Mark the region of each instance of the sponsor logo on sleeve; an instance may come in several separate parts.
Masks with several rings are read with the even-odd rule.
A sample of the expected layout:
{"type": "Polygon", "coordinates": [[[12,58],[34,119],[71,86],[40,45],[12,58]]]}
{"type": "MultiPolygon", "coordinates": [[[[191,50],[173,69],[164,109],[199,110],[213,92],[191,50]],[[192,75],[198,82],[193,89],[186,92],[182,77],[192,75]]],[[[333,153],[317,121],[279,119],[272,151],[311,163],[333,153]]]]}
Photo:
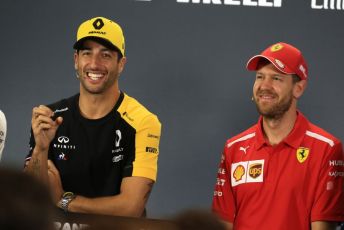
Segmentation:
{"type": "Polygon", "coordinates": [[[307,148],[303,147],[299,147],[296,152],[296,157],[299,162],[300,163],[301,163],[305,162],[309,155],[310,150],[307,148]]]}
{"type": "Polygon", "coordinates": [[[334,185],[333,181],[328,181],[330,182],[327,182],[326,190],[329,190],[327,191],[332,190],[333,190],[334,186],[334,185]]]}
{"type": "Polygon", "coordinates": [[[133,118],[129,116],[127,112],[124,112],[122,115],[124,116],[129,120],[133,122],[135,120],[133,118]]]}
{"type": "Polygon", "coordinates": [[[147,137],[157,139],[161,138],[157,135],[156,135],[148,133],[147,137]]]}
{"type": "Polygon", "coordinates": [[[220,198],[223,194],[222,191],[214,191],[214,196],[219,196],[220,198]]]}
{"type": "Polygon", "coordinates": [[[217,183],[216,184],[220,186],[224,186],[224,185],[226,181],[225,179],[217,178],[217,183]]]}
{"type": "Polygon", "coordinates": [[[226,170],[223,168],[219,168],[218,170],[218,174],[226,175],[224,174],[226,174],[226,170]]]}
{"type": "Polygon", "coordinates": [[[223,179],[218,177],[217,180],[216,185],[217,185],[213,195],[216,196],[222,196],[222,194],[223,194],[221,190],[222,190],[221,186],[222,187],[225,185],[226,181],[226,179],[223,179]]]}
{"type": "Polygon", "coordinates": [[[146,152],[151,153],[156,153],[154,154],[158,153],[158,149],[153,147],[146,147],[146,152]]]}
{"type": "Polygon", "coordinates": [[[221,156],[221,162],[222,164],[225,160],[225,155],[223,153],[221,156]]]}
{"type": "Polygon", "coordinates": [[[342,160],[329,160],[329,166],[344,166],[344,161],[342,160]]]}
{"type": "Polygon", "coordinates": [[[344,172],[342,171],[331,171],[330,173],[329,171],[329,176],[332,177],[344,177],[344,172]]]}

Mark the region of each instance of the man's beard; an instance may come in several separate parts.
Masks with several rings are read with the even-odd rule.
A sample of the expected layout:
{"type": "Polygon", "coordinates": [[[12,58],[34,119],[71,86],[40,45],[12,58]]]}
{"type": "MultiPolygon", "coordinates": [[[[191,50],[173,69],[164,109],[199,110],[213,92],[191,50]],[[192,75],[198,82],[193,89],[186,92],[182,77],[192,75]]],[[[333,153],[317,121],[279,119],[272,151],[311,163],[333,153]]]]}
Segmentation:
{"type": "MultiPolygon", "coordinates": [[[[257,109],[259,113],[260,114],[264,117],[270,120],[278,120],[283,117],[283,116],[290,108],[293,100],[292,93],[289,93],[288,95],[279,102],[267,108],[263,108],[263,106],[260,106],[256,98],[254,100],[256,104],[257,109]]],[[[258,93],[257,93],[258,95],[260,94],[258,93]]]]}

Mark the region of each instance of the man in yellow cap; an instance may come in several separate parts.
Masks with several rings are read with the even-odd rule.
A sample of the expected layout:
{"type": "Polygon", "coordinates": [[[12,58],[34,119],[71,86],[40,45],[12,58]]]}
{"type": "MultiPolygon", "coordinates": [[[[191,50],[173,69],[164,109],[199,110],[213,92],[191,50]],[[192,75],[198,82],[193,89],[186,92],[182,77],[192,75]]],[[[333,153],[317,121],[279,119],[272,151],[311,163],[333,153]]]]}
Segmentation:
{"type": "Polygon", "coordinates": [[[161,126],[158,118],[133,98],[120,91],[118,81],[126,63],[125,50],[125,41],[121,27],[116,23],[103,17],[97,17],[86,21],[80,25],[77,34],[77,40],[74,46],[74,64],[77,76],[80,81],[80,93],[47,106],[41,105],[32,109],[32,133],[30,143],[30,151],[26,159],[26,171],[35,175],[50,185],[57,206],[67,212],[91,213],[124,216],[142,216],[144,212],[146,203],[157,175],[157,164],[161,126]]]}

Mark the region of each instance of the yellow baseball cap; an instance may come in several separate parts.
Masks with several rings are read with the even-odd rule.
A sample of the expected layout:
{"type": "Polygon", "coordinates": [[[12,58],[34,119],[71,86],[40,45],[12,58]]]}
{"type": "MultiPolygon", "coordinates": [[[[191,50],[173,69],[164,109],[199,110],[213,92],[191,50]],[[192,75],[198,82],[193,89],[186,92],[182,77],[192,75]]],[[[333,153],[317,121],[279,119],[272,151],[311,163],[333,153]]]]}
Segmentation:
{"type": "Polygon", "coordinates": [[[105,46],[114,50],[118,50],[124,57],[125,49],[125,41],[123,33],[121,27],[115,22],[103,17],[96,17],[83,22],[79,27],[77,33],[77,40],[72,48],[77,49],[81,49],[83,45],[84,41],[89,39],[94,40],[100,43],[105,46]]]}

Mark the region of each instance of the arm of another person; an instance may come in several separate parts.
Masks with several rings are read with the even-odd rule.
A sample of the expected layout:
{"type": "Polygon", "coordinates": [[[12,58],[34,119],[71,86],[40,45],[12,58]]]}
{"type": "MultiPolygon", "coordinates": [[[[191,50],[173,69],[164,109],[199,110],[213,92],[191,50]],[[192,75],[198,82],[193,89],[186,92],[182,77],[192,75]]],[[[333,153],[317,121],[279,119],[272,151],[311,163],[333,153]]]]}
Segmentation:
{"type": "Polygon", "coordinates": [[[222,221],[222,222],[224,225],[226,230],[233,230],[233,224],[229,222],[225,221],[222,221]]]}
{"type": "Polygon", "coordinates": [[[311,228],[313,230],[336,230],[336,228],[338,225],[338,223],[334,222],[317,221],[313,222],[312,221],[311,228]]]}
{"type": "Polygon", "coordinates": [[[29,173],[35,176],[41,180],[46,183],[48,182],[48,177],[47,170],[48,166],[47,164],[49,147],[50,143],[54,137],[59,126],[62,122],[62,117],[58,117],[55,121],[51,119],[54,114],[48,107],[41,105],[38,107],[34,107],[32,113],[32,118],[31,122],[32,134],[35,141],[35,145],[32,153],[31,158],[26,166],[25,165],[24,171],[29,173]]]}
{"type": "MultiPolygon", "coordinates": [[[[154,183],[152,179],[141,177],[133,176],[123,178],[121,183],[120,194],[112,196],[93,198],[89,198],[79,195],[76,196],[70,203],[68,207],[68,212],[73,212],[95,214],[111,215],[118,216],[126,216],[139,217],[143,214],[146,203],[148,199],[154,183]]],[[[61,208],[60,199],[65,191],[63,189],[59,172],[52,161],[48,160],[48,171],[50,187],[54,201],[57,205],[57,206],[61,208]]]]}
{"type": "MultiPolygon", "coordinates": [[[[112,196],[93,198],[89,198],[79,195],[76,196],[70,203],[68,207],[68,212],[73,212],[95,214],[111,215],[118,216],[126,216],[139,217],[143,214],[146,203],[148,199],[154,183],[154,181],[148,178],[132,176],[123,178],[120,190],[120,194],[112,196]]],[[[63,190],[59,172],[52,162],[49,159],[48,166],[48,172],[51,191],[57,206],[61,208],[59,201],[65,191],[63,190]]]]}
{"type": "Polygon", "coordinates": [[[337,142],[335,145],[330,147],[325,159],[324,160],[323,166],[319,176],[320,180],[317,187],[316,197],[316,201],[314,204],[311,217],[313,221],[311,225],[311,230],[335,230],[337,227],[339,222],[344,219],[344,208],[343,204],[344,200],[344,179],[341,175],[337,176],[337,174],[343,173],[344,163],[344,154],[341,142],[337,142]]]}
{"type": "Polygon", "coordinates": [[[122,181],[119,195],[105,197],[93,198],[88,198],[78,195],[70,204],[68,210],[72,212],[86,213],[99,214],[119,216],[124,216],[141,217],[144,211],[146,203],[154,183],[154,181],[150,179],[142,177],[125,177],[122,181]]]}
{"type": "Polygon", "coordinates": [[[231,183],[231,178],[229,177],[230,173],[230,165],[227,161],[226,156],[226,151],[227,149],[225,145],[221,158],[221,161],[219,165],[217,176],[217,181],[215,186],[213,199],[212,206],[212,211],[218,215],[221,218],[224,225],[227,230],[233,230],[233,223],[235,211],[235,204],[232,192],[231,183]]]}

